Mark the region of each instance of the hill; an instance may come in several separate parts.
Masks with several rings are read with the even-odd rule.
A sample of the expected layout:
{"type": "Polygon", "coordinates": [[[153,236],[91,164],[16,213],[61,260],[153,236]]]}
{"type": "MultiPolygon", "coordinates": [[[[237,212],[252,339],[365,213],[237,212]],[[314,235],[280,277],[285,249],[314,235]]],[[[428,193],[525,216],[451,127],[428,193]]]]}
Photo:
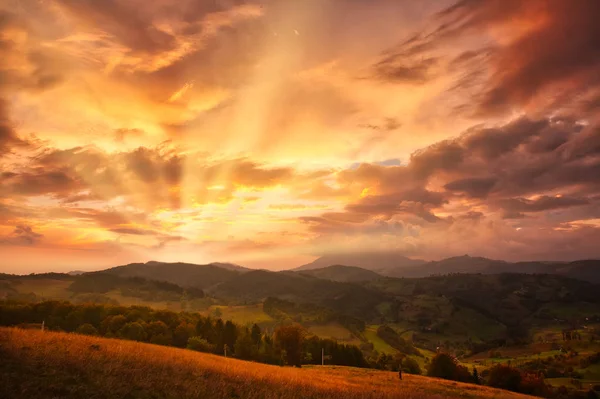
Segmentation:
{"type": "Polygon", "coordinates": [[[117,275],[123,277],[142,277],[151,280],[164,281],[179,285],[183,287],[193,287],[203,289],[213,286],[233,278],[240,274],[251,270],[236,265],[224,263],[216,263],[204,265],[191,264],[187,263],[167,263],[151,261],[146,263],[135,263],[103,270],[102,273],[108,273],[117,275]]]}
{"type": "MultiPolygon", "coordinates": [[[[385,276],[401,278],[416,278],[457,273],[472,274],[491,274],[510,273],[533,274],[552,274],[600,284],[600,260],[581,260],[570,262],[555,262],[541,261],[519,262],[514,263],[480,257],[473,257],[464,255],[431,262],[424,262],[414,265],[405,265],[401,267],[391,267],[385,264],[381,267],[371,265],[367,268],[385,276]]],[[[347,263],[339,262],[335,264],[340,264],[364,267],[348,258],[347,263]]],[[[318,262],[327,263],[327,259],[321,257],[318,262]]],[[[366,264],[370,262],[363,259],[362,263],[366,264]]],[[[374,262],[378,258],[370,258],[374,262]]],[[[309,266],[305,264],[302,268],[309,266]]]]}
{"type": "Polygon", "coordinates": [[[354,398],[364,399],[425,397],[433,399],[454,398],[529,398],[527,396],[480,386],[417,376],[407,375],[399,382],[396,373],[340,367],[319,367],[298,369],[264,365],[189,351],[140,343],[62,333],[0,328],[0,352],[3,360],[0,364],[0,397],[11,399],[26,396],[32,399],[59,397],[66,398],[195,398],[295,399],[354,398]]]}
{"type": "Polygon", "coordinates": [[[389,275],[395,270],[413,266],[417,266],[425,263],[425,261],[412,259],[395,252],[376,252],[372,253],[366,252],[365,253],[333,254],[323,256],[310,263],[304,265],[294,269],[294,271],[302,271],[315,269],[319,269],[333,265],[342,265],[353,266],[373,271],[385,275],[389,275]]]}
{"type": "Polygon", "coordinates": [[[91,303],[131,305],[143,305],[161,308],[172,308],[181,310],[183,305],[186,308],[199,310],[208,306],[210,300],[205,299],[203,291],[199,288],[191,287],[184,288],[175,284],[164,281],[149,280],[141,277],[122,277],[112,274],[100,272],[95,272],[78,275],[51,273],[32,275],[0,275],[0,299],[5,299],[35,302],[46,300],[68,300],[74,303],[91,303]]]}
{"type": "Polygon", "coordinates": [[[323,268],[299,271],[297,272],[305,275],[309,275],[317,278],[340,282],[350,282],[373,281],[382,278],[383,276],[375,272],[357,267],[340,265],[334,265],[323,268]]]}
{"type": "MultiPolygon", "coordinates": [[[[447,258],[439,261],[427,262],[408,258],[398,253],[362,253],[360,254],[335,254],[323,256],[308,264],[298,267],[293,271],[306,271],[325,268],[334,265],[342,265],[356,267],[368,270],[384,276],[402,278],[415,278],[426,277],[434,275],[460,273],[472,274],[476,273],[487,274],[513,273],[534,274],[554,274],[600,284],[600,260],[581,260],[570,262],[537,261],[519,262],[510,262],[466,255],[447,258]]],[[[336,273],[336,280],[342,281],[343,277],[341,273],[336,273]]]]}
{"type": "Polygon", "coordinates": [[[330,281],[292,272],[272,272],[260,270],[256,270],[244,274],[219,285],[207,292],[212,296],[218,299],[242,304],[262,301],[270,296],[299,303],[313,303],[339,312],[358,317],[367,314],[373,313],[373,309],[387,297],[383,294],[373,289],[356,284],[330,281]]]}

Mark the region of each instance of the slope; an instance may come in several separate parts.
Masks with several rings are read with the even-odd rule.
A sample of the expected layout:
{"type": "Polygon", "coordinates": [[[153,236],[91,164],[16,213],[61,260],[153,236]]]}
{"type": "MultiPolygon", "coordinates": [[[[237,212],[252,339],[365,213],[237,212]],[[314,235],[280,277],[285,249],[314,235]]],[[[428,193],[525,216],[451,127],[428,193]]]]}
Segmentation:
{"type": "Polygon", "coordinates": [[[480,386],[409,375],[399,382],[395,373],[339,367],[317,367],[309,369],[282,368],[220,357],[183,350],[119,340],[90,337],[71,334],[0,328],[0,354],[3,360],[0,364],[0,397],[11,399],[26,396],[31,399],[59,397],[64,398],[200,398],[294,399],[349,398],[369,399],[382,398],[410,398],[425,397],[433,399],[454,398],[529,398],[527,396],[480,386]]]}
{"type": "Polygon", "coordinates": [[[110,268],[101,272],[113,274],[123,277],[142,277],[151,280],[164,281],[179,285],[183,287],[192,287],[204,289],[223,282],[235,277],[249,270],[239,266],[230,264],[220,263],[201,265],[185,263],[167,263],[151,261],[146,263],[136,263],[110,268]]]}
{"type": "Polygon", "coordinates": [[[373,271],[365,269],[359,267],[339,265],[333,265],[324,268],[299,271],[297,272],[304,275],[309,275],[317,278],[340,282],[351,282],[372,281],[383,277],[383,276],[373,271]]]}

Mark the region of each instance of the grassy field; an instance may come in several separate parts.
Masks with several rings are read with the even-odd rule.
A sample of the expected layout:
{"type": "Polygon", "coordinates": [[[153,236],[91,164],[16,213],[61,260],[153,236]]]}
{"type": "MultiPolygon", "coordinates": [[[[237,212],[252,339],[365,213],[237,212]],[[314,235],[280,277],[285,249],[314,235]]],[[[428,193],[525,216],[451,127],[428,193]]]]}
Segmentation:
{"type": "Polygon", "coordinates": [[[72,293],[67,289],[73,282],[69,280],[41,279],[35,279],[33,280],[22,280],[12,286],[20,293],[25,294],[33,293],[45,299],[55,299],[68,300],[72,293]]]}
{"type": "Polygon", "coordinates": [[[217,305],[211,306],[207,311],[199,312],[202,314],[208,316],[215,316],[215,312],[218,308],[218,313],[223,320],[230,320],[242,325],[250,325],[254,323],[262,325],[275,322],[269,315],[264,312],[262,303],[258,304],[241,306],[225,306],[217,305]]]}
{"type": "Polygon", "coordinates": [[[349,330],[338,323],[330,323],[323,325],[314,325],[309,327],[308,330],[309,332],[322,338],[328,338],[336,340],[342,343],[349,344],[360,345],[361,341],[352,334],[349,330]]]}
{"type": "Polygon", "coordinates": [[[314,367],[299,369],[264,365],[190,351],[133,342],[62,333],[0,328],[0,397],[8,399],[25,397],[33,399],[44,398],[205,398],[292,399],[356,398],[360,399],[391,398],[405,399],[412,398],[526,398],[526,396],[480,386],[409,375],[399,382],[395,373],[342,367],[314,367]]]}
{"type": "Polygon", "coordinates": [[[371,326],[367,326],[364,332],[364,335],[367,340],[373,344],[375,350],[381,353],[392,354],[399,352],[388,344],[382,339],[377,335],[377,330],[379,326],[375,325],[371,326]]]}

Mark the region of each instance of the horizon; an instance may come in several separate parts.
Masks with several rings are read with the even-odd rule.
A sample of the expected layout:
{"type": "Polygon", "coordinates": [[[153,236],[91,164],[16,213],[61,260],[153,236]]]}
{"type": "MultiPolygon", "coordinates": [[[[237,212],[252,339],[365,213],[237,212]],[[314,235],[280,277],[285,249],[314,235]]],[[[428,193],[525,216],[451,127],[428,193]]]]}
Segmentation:
{"type": "MultiPolygon", "coordinates": [[[[225,261],[194,262],[172,261],[163,261],[154,259],[143,261],[132,262],[125,264],[102,265],[90,268],[78,268],[60,267],[49,269],[42,269],[31,271],[24,271],[20,269],[1,271],[0,272],[11,275],[22,276],[37,274],[55,273],[64,274],[68,274],[74,272],[80,272],[85,273],[102,271],[117,267],[126,266],[133,264],[146,264],[150,263],[169,264],[183,263],[198,266],[227,264],[251,270],[260,270],[272,272],[293,271],[301,267],[312,263],[325,257],[330,256],[348,255],[346,254],[330,254],[325,256],[316,257],[311,261],[306,263],[280,268],[275,268],[263,267],[259,265],[248,265],[225,261]]],[[[593,258],[586,258],[567,260],[531,260],[525,259],[513,262],[502,259],[494,259],[468,254],[462,254],[434,260],[428,260],[418,259],[411,257],[405,257],[407,259],[424,262],[421,264],[410,266],[398,266],[399,270],[408,267],[417,268],[422,265],[432,262],[440,262],[446,260],[458,258],[479,258],[496,262],[516,263],[523,262],[534,262],[552,264],[570,263],[572,262],[598,260],[593,258]]],[[[334,266],[341,266],[354,267],[366,270],[371,270],[366,267],[348,263],[333,263],[327,266],[317,267],[319,269],[334,266]]],[[[387,255],[398,255],[404,257],[403,255],[395,253],[387,253],[387,255]]]]}
{"type": "Polygon", "coordinates": [[[600,258],[600,98],[598,29],[599,1],[584,0],[571,4],[559,0],[461,1],[446,0],[400,1],[309,0],[298,2],[247,0],[203,2],[162,0],[150,3],[139,0],[91,1],[56,0],[49,2],[22,1],[0,4],[0,238],[1,273],[88,270],[153,260],[204,264],[216,260],[267,270],[283,270],[305,265],[322,254],[401,253],[413,259],[438,260],[463,254],[510,261],[565,261],[600,258]]]}

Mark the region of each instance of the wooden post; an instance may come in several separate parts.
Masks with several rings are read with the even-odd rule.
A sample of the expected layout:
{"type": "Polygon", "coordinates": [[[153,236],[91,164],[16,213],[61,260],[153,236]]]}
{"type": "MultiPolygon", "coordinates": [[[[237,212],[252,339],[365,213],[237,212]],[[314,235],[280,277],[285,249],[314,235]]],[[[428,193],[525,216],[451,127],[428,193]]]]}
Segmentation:
{"type": "Polygon", "coordinates": [[[324,348],[322,348],[322,367],[324,364],[324,348]]]}
{"type": "Polygon", "coordinates": [[[41,331],[43,332],[45,327],[45,320],[43,320],[41,327],[41,331]]]}

